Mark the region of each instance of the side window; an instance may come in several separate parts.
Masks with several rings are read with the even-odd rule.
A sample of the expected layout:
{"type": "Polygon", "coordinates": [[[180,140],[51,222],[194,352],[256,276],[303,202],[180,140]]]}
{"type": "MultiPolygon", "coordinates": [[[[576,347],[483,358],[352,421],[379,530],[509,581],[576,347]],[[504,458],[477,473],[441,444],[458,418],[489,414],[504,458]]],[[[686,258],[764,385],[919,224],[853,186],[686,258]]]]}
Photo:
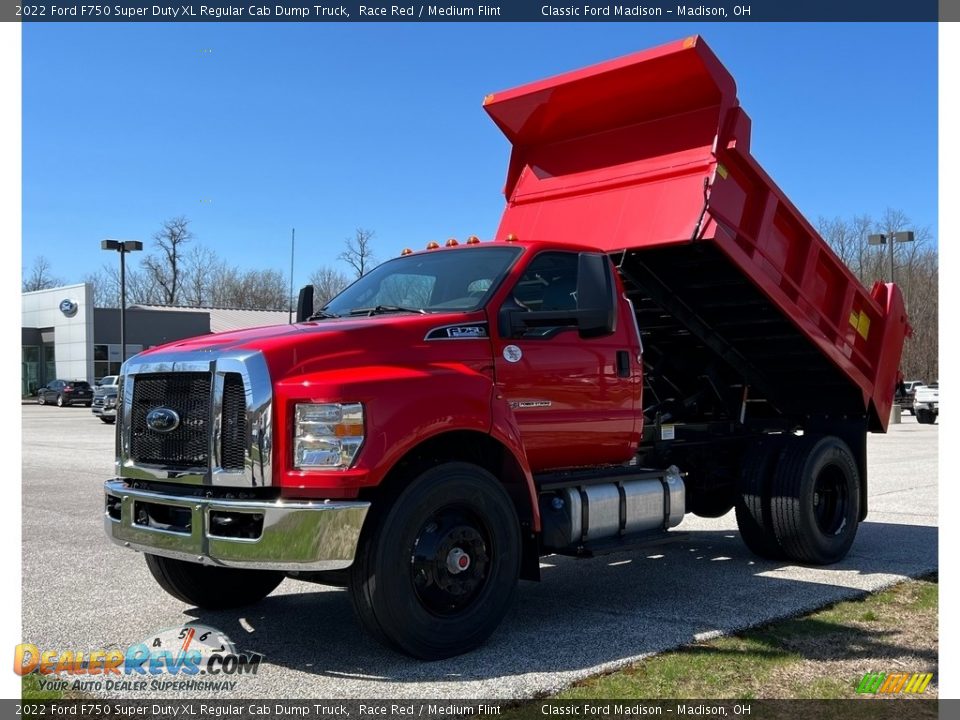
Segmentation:
{"type": "Polygon", "coordinates": [[[577,253],[555,252],[547,252],[536,257],[524,273],[514,290],[514,299],[523,306],[534,311],[561,311],[578,309],[576,296],[577,284],[578,258],[577,253]]]}

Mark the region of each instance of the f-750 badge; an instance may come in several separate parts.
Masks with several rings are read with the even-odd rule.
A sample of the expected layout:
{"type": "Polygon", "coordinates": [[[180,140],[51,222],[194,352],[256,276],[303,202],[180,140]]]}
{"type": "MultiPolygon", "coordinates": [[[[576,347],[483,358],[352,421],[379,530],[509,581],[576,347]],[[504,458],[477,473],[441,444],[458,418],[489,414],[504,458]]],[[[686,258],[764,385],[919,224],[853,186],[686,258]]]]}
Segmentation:
{"type": "Polygon", "coordinates": [[[481,326],[476,325],[474,326],[457,326],[447,328],[447,335],[451,338],[461,338],[484,337],[486,336],[485,328],[481,326]]]}

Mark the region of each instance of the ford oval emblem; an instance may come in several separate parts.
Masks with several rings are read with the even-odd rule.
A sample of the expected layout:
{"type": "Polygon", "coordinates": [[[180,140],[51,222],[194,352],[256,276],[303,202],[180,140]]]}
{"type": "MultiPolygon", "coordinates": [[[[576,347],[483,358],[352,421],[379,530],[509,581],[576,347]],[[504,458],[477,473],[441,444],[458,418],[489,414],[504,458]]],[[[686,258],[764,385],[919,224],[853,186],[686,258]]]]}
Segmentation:
{"type": "Polygon", "coordinates": [[[68,298],[61,301],[59,305],[60,311],[67,317],[74,317],[77,313],[79,304],[68,298]]]}
{"type": "Polygon", "coordinates": [[[149,411],[146,416],[146,425],[150,430],[161,433],[169,433],[176,429],[180,423],[180,418],[177,412],[167,407],[158,407],[149,411]]]}

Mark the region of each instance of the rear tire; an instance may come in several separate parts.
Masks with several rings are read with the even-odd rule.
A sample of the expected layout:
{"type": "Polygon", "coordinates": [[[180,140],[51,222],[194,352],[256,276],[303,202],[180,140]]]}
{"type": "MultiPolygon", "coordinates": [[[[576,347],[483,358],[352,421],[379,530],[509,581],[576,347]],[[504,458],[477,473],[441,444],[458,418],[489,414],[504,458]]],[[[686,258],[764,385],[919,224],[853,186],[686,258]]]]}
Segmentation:
{"type": "Polygon", "coordinates": [[[258,602],[271,593],[285,577],[282,573],[272,571],[239,569],[208,566],[145,553],[147,566],[157,583],[170,595],[184,602],[197,607],[214,610],[240,607],[258,602]]]}
{"type": "Polygon", "coordinates": [[[918,409],[916,412],[916,418],[918,423],[923,424],[932,424],[934,421],[934,417],[932,411],[924,409],[918,409]]]}
{"type": "Polygon", "coordinates": [[[805,437],[789,443],[781,455],[772,487],[772,524],[778,542],[789,558],[806,563],[824,565],[838,562],[846,556],[857,532],[860,506],[860,479],[858,467],[848,446],[837,437],[805,437]]]}
{"type": "Polygon", "coordinates": [[[58,407],[62,408],[67,406],[69,404],[65,402],[65,401],[62,395],[58,395],[56,403],[58,407]]]}
{"type": "Polygon", "coordinates": [[[468,463],[451,462],[429,469],[417,477],[380,513],[369,516],[351,572],[350,592],[357,615],[365,629],[382,642],[412,656],[429,661],[466,653],[483,643],[499,625],[515,596],[520,566],[521,541],[518,518],[511,499],[497,479],[486,470],[468,463]]]}
{"type": "Polygon", "coordinates": [[[761,558],[772,560],[781,560],[786,558],[786,554],[778,541],[773,528],[771,501],[771,488],[778,463],[786,438],[782,436],[766,436],[747,450],[741,472],[739,491],[735,508],[737,522],[741,537],[748,549],[761,558]]]}
{"type": "Polygon", "coordinates": [[[115,418],[111,417],[99,416],[99,418],[103,423],[108,424],[114,424],[115,422],[115,418]]]}

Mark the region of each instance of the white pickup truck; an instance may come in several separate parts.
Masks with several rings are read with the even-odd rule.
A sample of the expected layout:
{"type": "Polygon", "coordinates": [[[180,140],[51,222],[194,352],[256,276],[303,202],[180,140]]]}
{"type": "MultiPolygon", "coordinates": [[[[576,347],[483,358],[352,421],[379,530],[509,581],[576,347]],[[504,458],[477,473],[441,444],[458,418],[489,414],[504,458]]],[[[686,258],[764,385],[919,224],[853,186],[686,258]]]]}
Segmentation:
{"type": "Polygon", "coordinates": [[[916,388],[913,407],[918,423],[931,424],[935,422],[938,416],[939,396],[939,388],[938,381],[929,385],[922,385],[916,388]]]}

